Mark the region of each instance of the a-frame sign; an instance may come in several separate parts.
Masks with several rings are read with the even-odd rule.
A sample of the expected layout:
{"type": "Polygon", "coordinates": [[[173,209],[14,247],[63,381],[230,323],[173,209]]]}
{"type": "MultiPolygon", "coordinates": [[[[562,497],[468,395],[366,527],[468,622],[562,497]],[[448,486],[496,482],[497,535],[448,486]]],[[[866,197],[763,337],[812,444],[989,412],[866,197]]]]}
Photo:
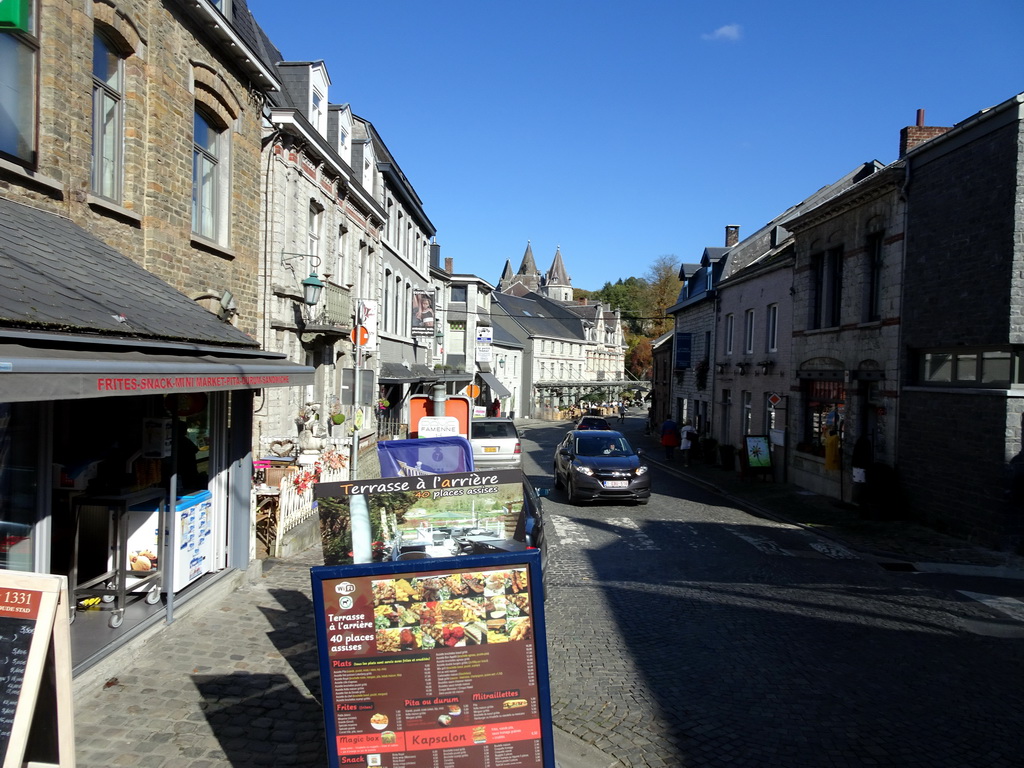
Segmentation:
{"type": "Polygon", "coordinates": [[[0,570],[0,758],[3,768],[75,768],[69,617],[66,576],[0,570]]]}

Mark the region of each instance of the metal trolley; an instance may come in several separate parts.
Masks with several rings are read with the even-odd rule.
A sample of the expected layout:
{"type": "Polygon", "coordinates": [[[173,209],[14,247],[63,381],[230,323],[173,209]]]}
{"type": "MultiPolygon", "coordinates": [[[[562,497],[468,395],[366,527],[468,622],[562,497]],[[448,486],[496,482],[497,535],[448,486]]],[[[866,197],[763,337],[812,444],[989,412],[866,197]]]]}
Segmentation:
{"type": "Polygon", "coordinates": [[[70,618],[74,620],[77,606],[80,598],[99,597],[103,603],[114,603],[108,625],[112,628],[121,627],[128,598],[144,598],[147,604],[154,605],[160,600],[163,569],[161,565],[166,509],[166,495],[161,489],[147,489],[138,492],[120,495],[81,496],[75,499],[75,539],[69,585],[73,598],[70,602],[70,618]],[[81,533],[84,522],[103,525],[100,517],[105,517],[106,523],[108,554],[106,571],[83,582],[78,581],[81,533]],[[139,553],[130,551],[131,525],[133,513],[155,515],[156,525],[152,546],[155,563],[148,557],[144,557],[149,563],[141,563],[139,553]],[[136,565],[149,565],[147,570],[135,570],[129,558],[133,553],[136,565]]]}

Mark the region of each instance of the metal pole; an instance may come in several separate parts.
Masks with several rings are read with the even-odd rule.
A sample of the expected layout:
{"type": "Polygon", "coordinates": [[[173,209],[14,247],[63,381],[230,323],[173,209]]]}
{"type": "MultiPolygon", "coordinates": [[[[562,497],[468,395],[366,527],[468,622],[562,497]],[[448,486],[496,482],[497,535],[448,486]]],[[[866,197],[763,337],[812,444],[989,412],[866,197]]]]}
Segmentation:
{"type": "MultiPolygon", "coordinates": [[[[350,506],[350,521],[354,563],[372,562],[372,528],[369,515],[369,509],[365,495],[352,495],[350,506]]],[[[362,351],[362,310],[357,312],[352,339],[355,358],[353,392],[353,436],[349,462],[350,470],[350,480],[355,481],[357,477],[360,436],[359,420],[355,413],[361,413],[361,384],[360,379],[362,351]]]]}

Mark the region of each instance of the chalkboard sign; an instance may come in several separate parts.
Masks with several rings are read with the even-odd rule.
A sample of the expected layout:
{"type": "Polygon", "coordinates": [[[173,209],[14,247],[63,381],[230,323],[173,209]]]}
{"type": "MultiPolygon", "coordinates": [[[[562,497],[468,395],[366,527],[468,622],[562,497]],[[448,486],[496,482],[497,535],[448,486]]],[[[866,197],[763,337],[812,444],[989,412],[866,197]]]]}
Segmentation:
{"type": "Polygon", "coordinates": [[[539,551],[311,568],[329,765],[333,768],[350,765],[386,768],[436,768],[440,766],[506,766],[518,768],[554,768],[554,759],[539,551]]]}
{"type": "Polygon", "coordinates": [[[33,727],[57,733],[56,744],[48,745],[46,759],[56,754],[56,762],[31,761],[34,766],[74,766],[69,623],[66,576],[0,571],[0,758],[3,768],[21,768],[25,761],[33,727]],[[45,688],[45,701],[39,701],[44,677],[50,682],[45,688]],[[44,718],[36,717],[37,713],[46,713],[44,718]]]}

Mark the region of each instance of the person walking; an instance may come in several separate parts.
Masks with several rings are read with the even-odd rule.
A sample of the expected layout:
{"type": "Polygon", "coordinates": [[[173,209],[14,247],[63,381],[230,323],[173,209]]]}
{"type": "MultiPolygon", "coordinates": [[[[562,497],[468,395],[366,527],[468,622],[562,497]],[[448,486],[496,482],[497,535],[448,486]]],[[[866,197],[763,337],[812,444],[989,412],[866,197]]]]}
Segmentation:
{"type": "Polygon", "coordinates": [[[680,445],[680,435],[678,426],[671,416],[667,416],[661,427],[661,444],[665,450],[665,459],[673,462],[675,449],[680,445]]]}
{"type": "Polygon", "coordinates": [[[692,454],[691,450],[696,449],[698,437],[696,429],[692,425],[691,421],[687,418],[684,422],[680,432],[680,449],[682,453],[684,466],[689,467],[692,454]]]}

